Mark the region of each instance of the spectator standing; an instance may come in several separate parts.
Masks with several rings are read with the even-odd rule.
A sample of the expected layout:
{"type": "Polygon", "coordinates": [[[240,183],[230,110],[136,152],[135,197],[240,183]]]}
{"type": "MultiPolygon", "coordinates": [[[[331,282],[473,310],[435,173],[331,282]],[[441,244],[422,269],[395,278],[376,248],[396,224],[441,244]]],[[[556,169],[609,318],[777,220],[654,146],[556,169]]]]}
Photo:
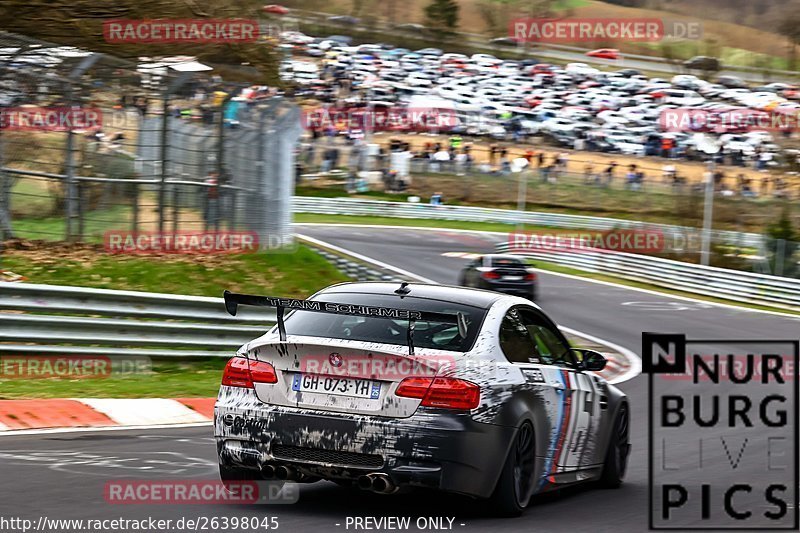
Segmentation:
{"type": "Polygon", "coordinates": [[[614,178],[614,174],[617,163],[613,160],[609,165],[604,171],[605,183],[605,187],[610,187],[614,178]]]}
{"type": "Polygon", "coordinates": [[[670,137],[664,137],[662,140],[662,157],[667,158],[672,158],[672,149],[674,145],[674,140],[670,137]]]}
{"type": "Polygon", "coordinates": [[[625,188],[632,190],[635,186],[637,175],[636,170],[637,168],[635,164],[631,164],[626,175],[626,179],[625,188]]]}
{"type": "Polygon", "coordinates": [[[587,163],[584,167],[584,184],[595,183],[594,168],[592,163],[587,163]]]}

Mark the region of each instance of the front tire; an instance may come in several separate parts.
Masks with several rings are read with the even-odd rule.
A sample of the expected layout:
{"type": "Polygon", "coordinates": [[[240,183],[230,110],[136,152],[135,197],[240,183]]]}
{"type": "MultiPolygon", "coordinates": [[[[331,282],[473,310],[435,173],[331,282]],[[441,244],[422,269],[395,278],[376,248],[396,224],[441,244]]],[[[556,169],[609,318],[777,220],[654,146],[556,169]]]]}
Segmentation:
{"type": "Polygon", "coordinates": [[[623,404],[620,408],[616,418],[612,434],[609,443],[603,467],[603,471],[600,480],[600,486],[607,488],[617,488],[622,484],[626,471],[628,458],[630,450],[629,435],[629,416],[627,404],[623,404]]]}
{"type": "Polygon", "coordinates": [[[535,437],[533,427],[529,422],[524,422],[519,429],[507,457],[496,487],[489,501],[495,513],[500,516],[511,517],[521,515],[529,503],[535,487],[535,437]]]}

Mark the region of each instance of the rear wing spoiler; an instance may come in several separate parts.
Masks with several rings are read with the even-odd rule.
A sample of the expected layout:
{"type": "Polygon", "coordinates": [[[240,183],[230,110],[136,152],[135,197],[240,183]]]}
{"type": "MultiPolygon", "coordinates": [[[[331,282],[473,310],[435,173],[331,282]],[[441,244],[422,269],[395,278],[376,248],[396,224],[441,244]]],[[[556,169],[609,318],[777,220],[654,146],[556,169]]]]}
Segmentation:
{"type": "Polygon", "coordinates": [[[284,311],[289,310],[297,310],[372,318],[405,319],[409,322],[407,333],[407,338],[410,355],[414,354],[413,339],[413,332],[416,321],[430,321],[456,325],[462,338],[466,338],[467,330],[466,318],[463,313],[445,313],[385,307],[307,300],[255,295],[239,294],[225,290],[223,294],[226,310],[231,316],[236,316],[239,305],[245,305],[263,307],[275,307],[277,312],[277,323],[281,342],[286,340],[286,334],[284,322],[284,311]]]}

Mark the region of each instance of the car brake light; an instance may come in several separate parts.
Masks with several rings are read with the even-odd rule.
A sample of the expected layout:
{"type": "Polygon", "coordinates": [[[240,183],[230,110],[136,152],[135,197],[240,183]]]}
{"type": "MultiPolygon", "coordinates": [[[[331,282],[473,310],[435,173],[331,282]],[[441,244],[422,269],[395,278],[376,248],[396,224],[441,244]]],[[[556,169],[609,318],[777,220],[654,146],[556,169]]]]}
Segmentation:
{"type": "Polygon", "coordinates": [[[481,277],[485,279],[500,279],[501,275],[495,271],[489,270],[481,273],[481,277]]]}
{"type": "Polygon", "coordinates": [[[421,405],[427,407],[467,410],[476,408],[480,402],[480,389],[478,385],[461,379],[444,377],[430,378],[410,377],[403,380],[399,385],[395,393],[397,396],[422,399],[421,405]]]}
{"type": "Polygon", "coordinates": [[[237,356],[229,360],[224,370],[222,380],[222,385],[247,388],[252,388],[253,384],[250,375],[248,361],[246,358],[237,356]]]}
{"type": "Polygon", "coordinates": [[[273,366],[267,362],[251,360],[249,362],[251,379],[255,383],[277,383],[277,375],[273,366]]]}
{"type": "Polygon", "coordinates": [[[536,274],[534,273],[527,273],[524,279],[527,281],[532,281],[536,280],[536,274]]]}
{"type": "Polygon", "coordinates": [[[222,381],[222,385],[244,388],[253,388],[255,382],[262,383],[277,383],[277,376],[273,366],[268,363],[260,361],[250,360],[244,357],[236,356],[229,360],[223,373],[222,381]]]}
{"type": "Polygon", "coordinates": [[[399,385],[395,393],[398,396],[421,399],[425,397],[425,395],[430,387],[432,380],[431,378],[414,377],[404,378],[399,385]]]}

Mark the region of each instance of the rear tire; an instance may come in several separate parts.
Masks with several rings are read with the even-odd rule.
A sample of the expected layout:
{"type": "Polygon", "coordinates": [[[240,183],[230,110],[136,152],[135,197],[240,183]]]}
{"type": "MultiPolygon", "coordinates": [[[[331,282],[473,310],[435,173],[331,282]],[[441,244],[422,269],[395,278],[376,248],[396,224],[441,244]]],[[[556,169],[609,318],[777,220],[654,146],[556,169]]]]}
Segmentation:
{"type": "Polygon", "coordinates": [[[617,488],[621,486],[626,472],[628,458],[630,450],[629,437],[629,417],[627,405],[623,403],[616,417],[612,434],[608,446],[601,477],[599,481],[600,485],[605,488],[617,488]]]}
{"type": "Polygon", "coordinates": [[[524,422],[518,430],[508,454],[496,487],[489,501],[494,513],[499,516],[512,517],[521,515],[529,503],[535,487],[535,437],[533,426],[528,422],[524,422]]]}

